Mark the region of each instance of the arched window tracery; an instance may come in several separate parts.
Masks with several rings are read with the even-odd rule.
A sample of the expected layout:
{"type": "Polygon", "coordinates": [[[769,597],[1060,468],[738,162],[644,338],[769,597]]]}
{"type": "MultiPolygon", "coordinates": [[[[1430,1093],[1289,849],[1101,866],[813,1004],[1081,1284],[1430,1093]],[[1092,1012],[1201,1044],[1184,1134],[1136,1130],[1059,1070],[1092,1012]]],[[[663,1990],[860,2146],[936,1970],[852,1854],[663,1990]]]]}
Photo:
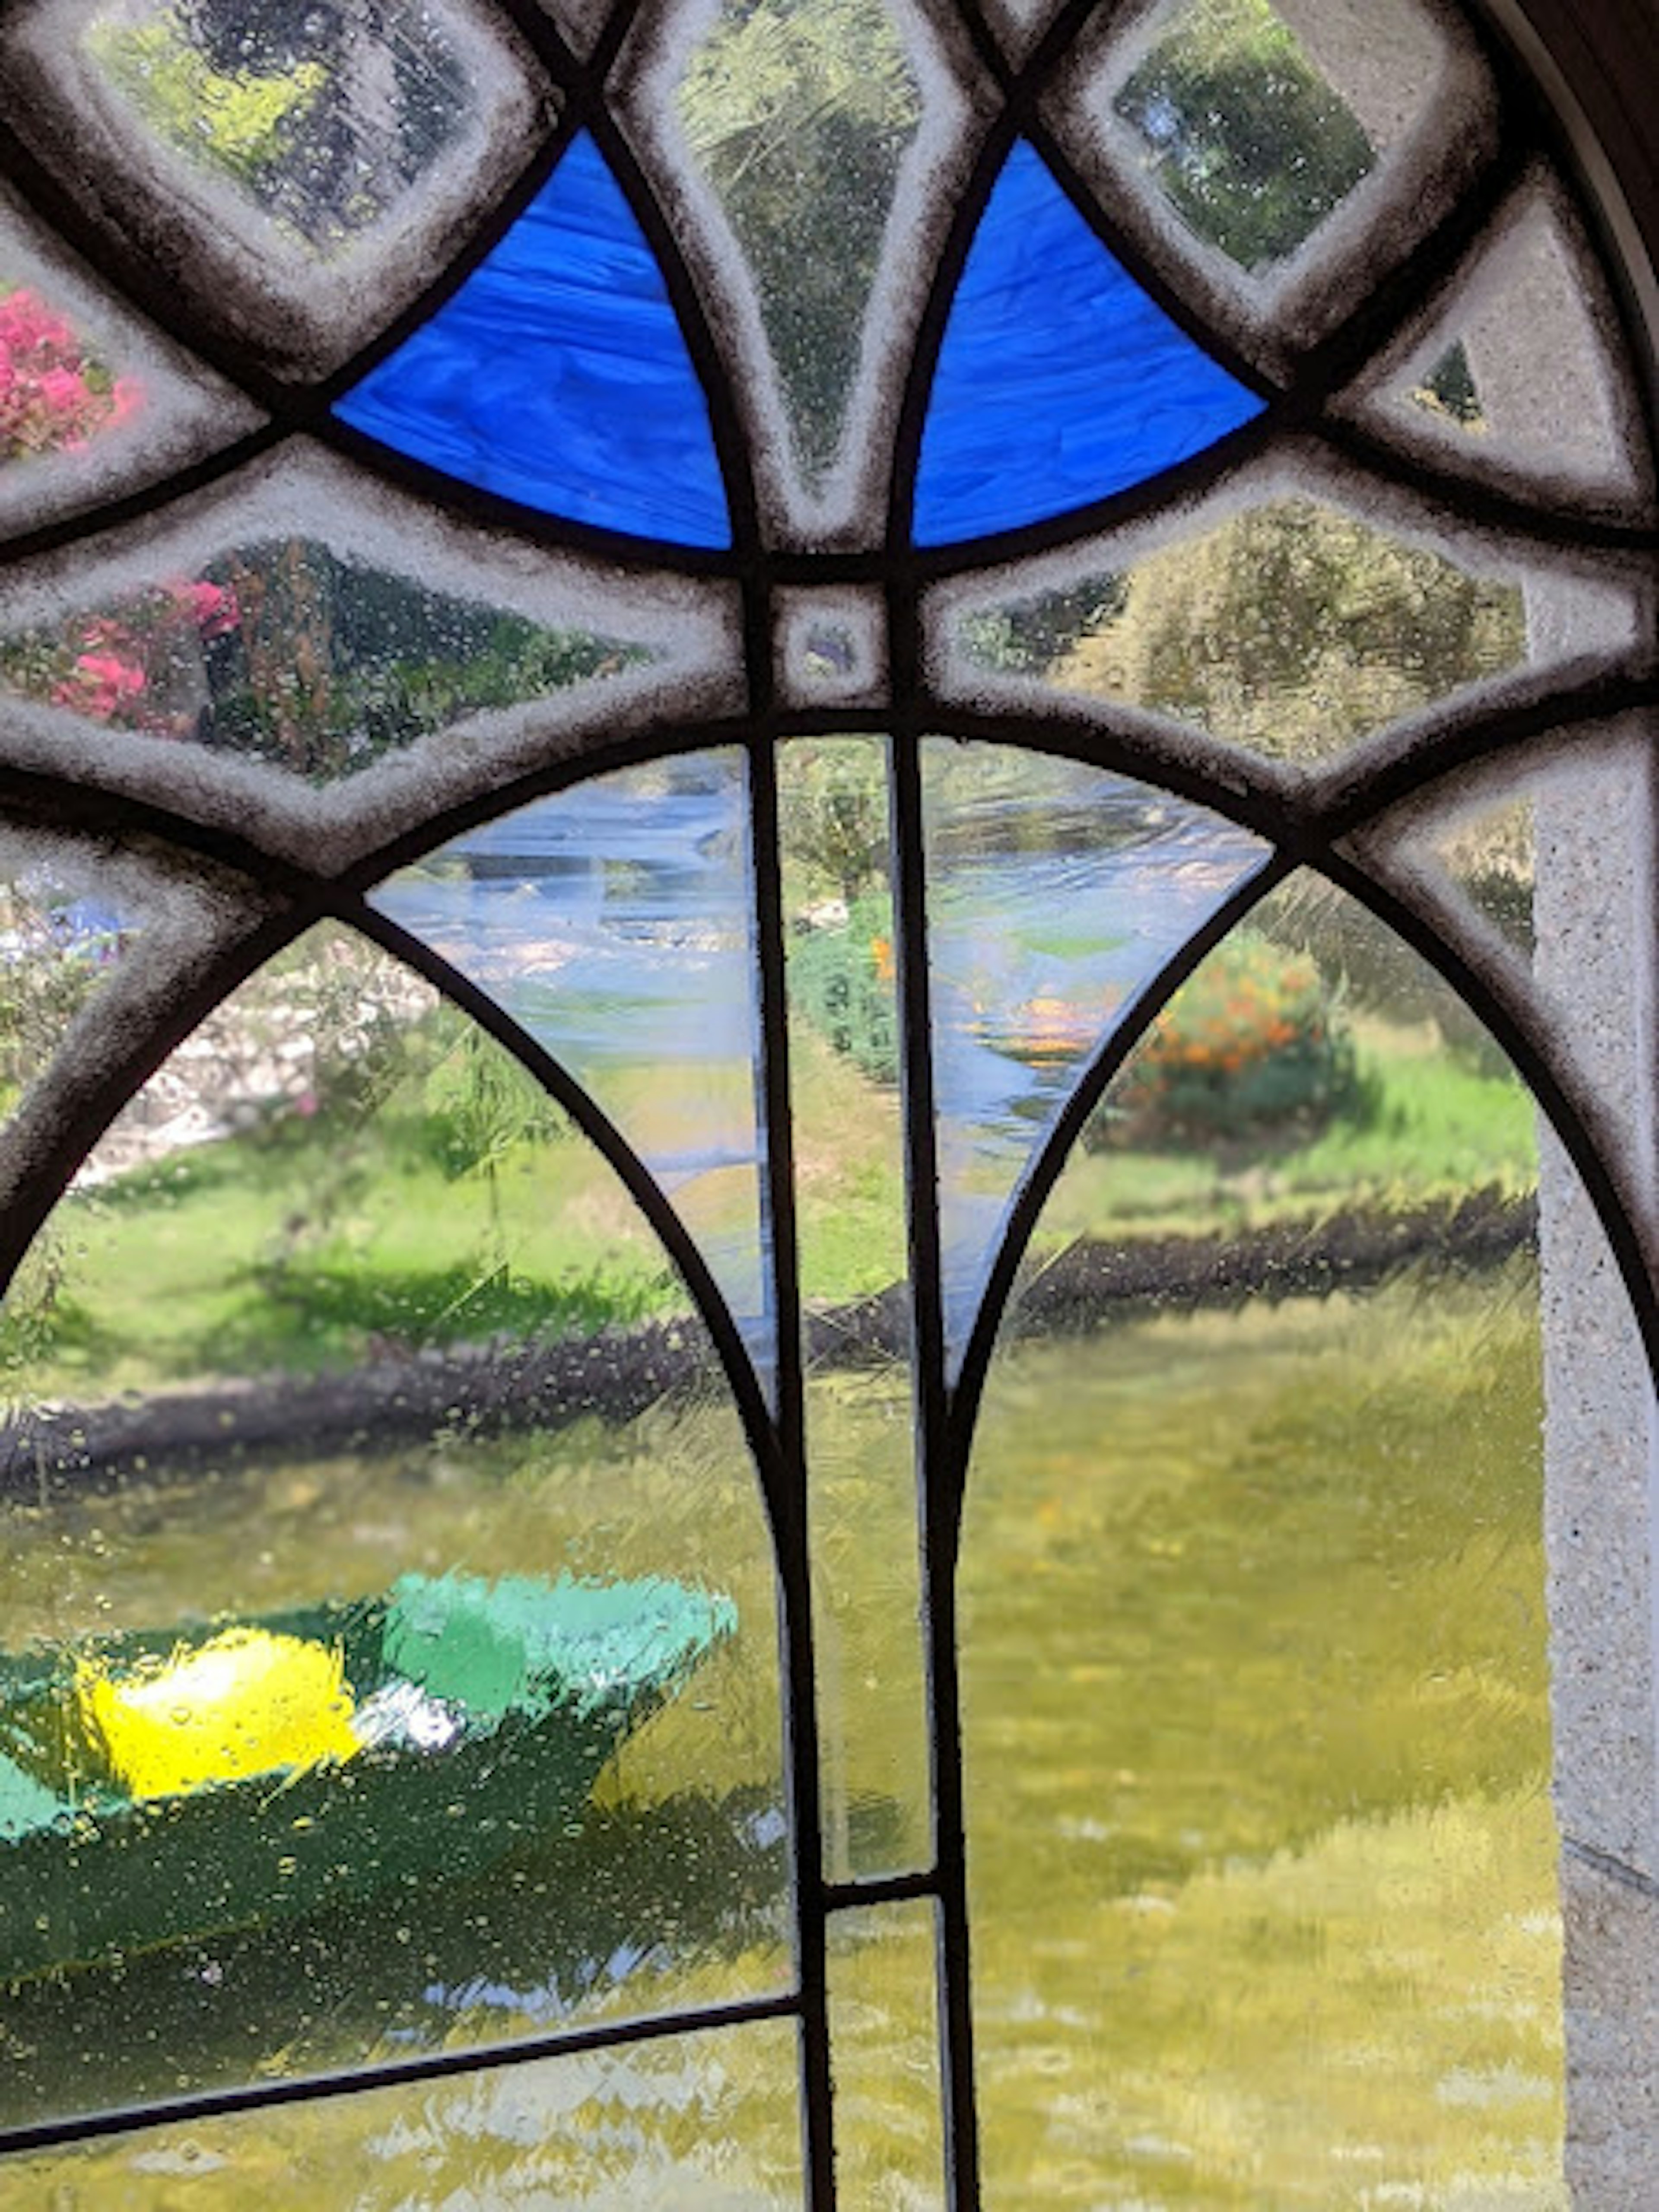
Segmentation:
{"type": "MultiPolygon", "coordinates": [[[[1507,46],[1451,9],[1238,0],[1054,9],[952,3],[240,11],[228,0],[124,8],[22,8],[4,32],[0,802],[8,826],[9,1507],[19,1681],[0,1777],[19,2085],[0,2144],[24,2175],[80,2138],[94,2188],[180,2156],[292,2160],[319,2195],[429,2169],[489,2195],[744,2203],[1089,2201],[1095,2186],[1314,2188],[1437,2187],[1492,2159],[1545,2203],[1561,2173],[1539,1535],[1548,1450],[1558,1521],[1641,1457],[1651,1294],[1651,467],[1620,307],[1550,124],[1507,46]],[[1449,2039],[1392,2116],[1331,2091],[1364,2044],[1333,1999],[1290,2087],[1232,2051],[1298,2003],[1293,1960],[1254,2022],[1236,1998],[1255,1938],[1410,1984],[1418,1952],[1376,1936],[1394,1893],[1431,1929],[1446,1978],[1369,2047],[1518,1990],[1536,2033],[1449,2039]],[[550,1675],[570,1578],[689,1609],[606,1778],[568,1802],[514,1747],[627,1674],[611,1650],[550,1675]],[[252,1750],[155,1774],[132,1751],[156,1686],[252,1750]],[[1266,1375],[1355,1471],[1354,1529],[1296,1458],[1297,1423],[1257,1404],[1266,1375]],[[516,1705],[411,1651],[520,1635],[516,1705]],[[1437,1387],[1454,1499],[1443,1529],[1411,1408],[1437,1387]],[[1022,1680],[1050,1575],[1073,1611],[1040,1657],[1080,1687],[1022,1680]],[[1411,1585],[1420,1650],[1346,1633],[1411,1585]],[[336,1658],[324,1719],[293,1722],[305,1646],[336,1658]],[[1317,2115],[1312,2166],[1279,2165],[1290,2095],[1317,2115]],[[1521,2115],[1417,2143],[1423,2115],[1505,2106],[1521,2115]],[[1494,1036],[1546,1113],[1540,1190],[1526,1115],[1494,1036]],[[1110,1992],[1087,2017],[1047,1943],[1110,1992]],[[1328,1546],[1334,1626],[1300,1609],[1328,1546]],[[100,2081],[94,2014],[133,2045],[100,2081]],[[1479,1595],[1512,1570],[1513,1641],[1479,1595]],[[1514,1907],[1481,1919],[1480,1863],[1514,1907]],[[480,1771],[433,1792],[454,1745],[480,1771]],[[1593,1347],[1603,1397],[1565,1378],[1593,1347]]],[[[1557,1731],[1599,1710],[1569,1637],[1557,1650],[1557,1731]]],[[[1613,1818],[1579,1842],[1641,1872],[1650,1853],[1613,1818]]]]}

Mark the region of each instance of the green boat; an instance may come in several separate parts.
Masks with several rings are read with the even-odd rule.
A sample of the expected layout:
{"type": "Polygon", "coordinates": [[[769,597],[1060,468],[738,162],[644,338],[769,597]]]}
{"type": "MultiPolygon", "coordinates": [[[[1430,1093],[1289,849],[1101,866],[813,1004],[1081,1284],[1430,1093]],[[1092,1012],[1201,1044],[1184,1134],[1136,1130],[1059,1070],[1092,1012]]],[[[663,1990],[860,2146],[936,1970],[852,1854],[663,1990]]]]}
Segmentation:
{"type": "Polygon", "coordinates": [[[593,1781],[627,1731],[659,1706],[737,1623],[731,1601],[659,1578],[614,1582],[405,1575],[382,1596],[222,1626],[185,1642],[177,1632],[111,1635],[64,1650],[0,1657],[0,1981],[12,1981],[378,1895],[475,1875],[536,1838],[578,1830],[593,1781]]]}

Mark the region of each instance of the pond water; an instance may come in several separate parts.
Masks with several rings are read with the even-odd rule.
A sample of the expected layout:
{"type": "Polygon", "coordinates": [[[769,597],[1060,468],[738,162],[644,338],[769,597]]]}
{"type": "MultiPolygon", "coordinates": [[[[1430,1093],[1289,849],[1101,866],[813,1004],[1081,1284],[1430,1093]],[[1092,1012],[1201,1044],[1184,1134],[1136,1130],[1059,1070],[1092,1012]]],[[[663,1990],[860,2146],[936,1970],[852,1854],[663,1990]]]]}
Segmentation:
{"type": "MultiPolygon", "coordinates": [[[[1542,1631],[1535,1270],[1524,1255],[1493,1273],[1404,1273],[1371,1293],[1148,1321],[1013,1350],[995,1372],[969,1504],[963,1580],[978,2007],[990,2202],[1071,2207],[1561,2203],[1559,1970],[1542,1631]]],[[[581,1836],[489,1880],[409,1893],[393,1911],[189,1944],[13,1992],[3,2008],[9,2115],[544,2027],[561,2021],[777,1988],[785,1976],[770,1608],[741,1499],[703,1492],[690,1535],[690,1472],[734,1441],[713,1407],[662,1408],[634,1427],[428,1455],[251,1468],[206,1486],[8,1513],[8,1618],[40,1607],[47,1565],[97,1551],[114,1607],[188,1619],[202,1589],[237,1586],[249,1516],[286,1530],[280,1549],[296,1583],[345,1545],[500,1553],[559,1499],[566,1519],[619,1480],[673,1520],[682,1555],[727,1561],[745,1632],[622,1757],[581,1836]]],[[[377,2098],[360,2111],[192,2128],[185,2168],[153,2142],[93,2148],[25,2166],[85,2192],[64,2201],[147,2208],[286,2203],[273,2144],[318,2159],[319,2208],[483,2203],[622,2204],[617,2139],[680,2177],[662,2201],[764,2206],[797,2202],[785,2047],[766,2038],[611,2058],[422,2092],[415,2137],[377,2098]],[[719,2194],[697,2193],[690,2115],[730,2130],[719,2194]]],[[[914,2206],[939,2201],[928,1915],[865,1912],[839,1942],[846,2157],[880,2185],[858,2201],[914,2206]]],[[[898,1863],[926,1858],[921,1787],[891,1799],[892,1746],[855,1744],[850,1793],[898,1863]]],[[[895,1490],[844,1455],[825,1511],[862,1526],[870,1556],[908,1540],[895,1490]]],[[[814,1426],[825,1437],[903,1404],[899,1376],[821,1378],[814,1426]]],[[[907,1625],[872,1611],[844,1664],[872,1678],[914,1665],[907,1625]]],[[[636,1522],[628,1570],[664,1548],[636,1522]]]]}

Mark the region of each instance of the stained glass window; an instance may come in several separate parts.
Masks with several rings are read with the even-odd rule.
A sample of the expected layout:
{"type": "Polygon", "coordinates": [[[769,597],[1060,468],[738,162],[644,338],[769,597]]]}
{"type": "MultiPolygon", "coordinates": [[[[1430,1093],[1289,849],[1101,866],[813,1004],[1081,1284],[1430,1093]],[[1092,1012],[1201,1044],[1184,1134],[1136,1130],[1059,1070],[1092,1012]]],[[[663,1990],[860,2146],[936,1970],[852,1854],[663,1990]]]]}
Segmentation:
{"type": "Polygon", "coordinates": [[[1645,1516],[1654,1413],[1654,481],[1632,284],[1568,137],[1486,14],[1412,0],[27,0],[0,32],[0,2194],[101,2207],[485,2205],[1238,2207],[1611,2201],[1597,2040],[1612,1898],[1659,1882],[1645,1516]]]}

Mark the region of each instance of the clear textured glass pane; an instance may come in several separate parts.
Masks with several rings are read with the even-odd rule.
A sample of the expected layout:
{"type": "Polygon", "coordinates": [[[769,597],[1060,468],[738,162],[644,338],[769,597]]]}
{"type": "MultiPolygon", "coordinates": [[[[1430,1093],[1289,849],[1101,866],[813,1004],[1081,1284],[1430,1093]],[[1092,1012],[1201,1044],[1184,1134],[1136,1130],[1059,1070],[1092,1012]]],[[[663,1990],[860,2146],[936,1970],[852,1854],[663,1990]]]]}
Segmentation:
{"type": "Polygon", "coordinates": [[[808,482],[819,483],[835,456],[863,344],[864,324],[902,163],[922,118],[921,88],[894,21],[881,0],[842,0],[830,8],[805,0],[725,0],[688,60],[674,94],[678,116],[696,171],[713,192],[741,248],[779,380],[800,465],[808,482]]]}
{"type": "Polygon", "coordinates": [[[1262,842],[1224,819],[1142,784],[1079,764],[1010,747],[927,739],[923,754],[935,1093],[939,1127],[939,1203],[948,1342],[954,1358],[963,1351],[1010,1197],[1026,1164],[1048,1135],[1084,1066],[1141,988],[1237,884],[1267,857],[1262,842]]]}
{"type": "Polygon", "coordinates": [[[774,613],[775,678],[781,699],[806,708],[846,703],[879,704],[886,700],[885,610],[876,594],[856,591],[783,588],[775,594],[774,613]]]}
{"type": "Polygon", "coordinates": [[[326,256],[381,222],[443,157],[465,127],[473,94],[464,66],[437,14],[418,0],[383,0],[372,16],[337,5],[249,8],[243,0],[130,0],[93,15],[82,46],[101,82],[132,110],[149,137],[258,210],[278,233],[326,256]]]}
{"type": "MultiPolygon", "coordinates": [[[[1442,551],[1383,530],[1330,503],[1305,496],[1276,496],[1147,550],[1142,545],[1023,592],[1012,587],[957,615],[951,638],[964,679],[1019,684],[1154,708],[1260,754],[1292,761],[1328,759],[1383,726],[1530,662],[1547,662],[1588,643],[1582,628],[1536,618],[1526,577],[1506,567],[1466,567],[1442,551]]],[[[1590,593],[1589,621],[1615,641],[1626,617],[1609,599],[1601,622],[1590,593]]]]}
{"type": "Polygon", "coordinates": [[[809,1378],[806,1408],[827,1872],[832,1880],[888,1872],[926,1861],[931,1847],[908,1332],[905,1215],[885,753],[875,739],[793,740],[778,756],[788,973],[798,1223],[809,1378]]]}
{"type": "Polygon", "coordinates": [[[129,951],[149,919],[149,905],[134,873],[66,843],[8,832],[0,824],[0,1119],[9,1114],[28,1087],[47,1069],[70,1026],[93,1002],[129,951]]]}
{"type": "Polygon", "coordinates": [[[332,783],[477,716],[623,675],[666,658],[659,647],[580,628],[556,629],[509,608],[459,596],[333,549],[320,538],[252,537],[179,574],[0,639],[0,686],[26,697],[64,708],[93,722],[258,760],[313,784],[332,783]]]}
{"type": "Polygon", "coordinates": [[[301,2202],[312,2212],[414,2212],[414,2207],[490,2208],[490,2212],[542,2212],[551,2205],[588,2212],[794,2212],[802,2204],[793,2028],[763,2022],[596,2054],[544,2060],[410,2089],[393,2088],[178,2126],[0,2161],[0,2194],[17,2190],[17,2201],[94,2212],[282,2212],[301,2202]]]}
{"type": "Polygon", "coordinates": [[[1652,1105],[1646,987],[1634,949],[1656,941],[1655,889],[1648,819],[1638,799],[1653,774],[1652,732],[1638,720],[1511,751],[1447,776],[1392,810],[1349,842],[1361,864],[1460,948],[1542,1036],[1553,1063],[1620,1134],[1627,1159],[1641,1158],[1650,1141],[1652,1105]]]}
{"type": "Polygon", "coordinates": [[[1560,1957],[1544,1607],[1539,1279],[1532,1104],[1472,1019],[1417,957],[1335,893],[1278,896],[1197,972],[1108,1098],[1054,1194],[989,1382],[969,1489],[961,1584],[981,2116],[992,2203],[1338,2203],[1363,2186],[1378,2202],[1470,2203],[1500,2182],[1505,2201],[1554,2210],[1563,2203],[1560,1957]]]}
{"type": "Polygon", "coordinates": [[[829,1990],[836,2108],[837,2182],[841,2202],[857,2206],[902,2206],[906,2212],[941,2212],[945,2203],[939,2055],[937,2027],[934,1907],[921,1901],[841,1912],[829,1924],[829,1990]]]}
{"type": "Polygon", "coordinates": [[[0,1437],[0,1587],[9,1648],[0,1668],[0,1971],[9,2044],[4,2117],[59,2112],[776,1987],[787,1973],[774,1577],[769,1542],[743,1437],[662,1251],[597,1155],[512,1060],[401,967],[345,933],[316,933],[258,975],[186,1041],[111,1131],[28,1255],[3,1317],[10,1413],[0,1437]]]}
{"type": "Polygon", "coordinates": [[[336,410],[347,423],[463,481],[577,522],[708,548],[728,544],[731,526],[705,398],[656,259],[627,201],[590,136],[576,137],[546,185],[489,254],[426,324],[349,392],[336,410]]]}
{"type": "Polygon", "coordinates": [[[67,191],[165,287],[226,331],[260,346],[281,374],[320,374],[366,342],[428,279],[428,256],[453,249],[526,159],[552,105],[551,91],[509,27],[466,0],[389,0],[370,8],[320,0],[29,0],[9,16],[0,67],[12,120],[67,191]]]}
{"type": "Polygon", "coordinates": [[[1290,257],[1316,231],[1375,166],[1376,150],[1353,112],[1314,67],[1291,27],[1265,0],[1188,0],[1169,14],[1165,30],[1115,96],[1115,111],[1135,131],[1143,167],[1154,177],[1170,208],[1193,232],[1245,270],[1255,271],[1290,257]]]}
{"type": "Polygon", "coordinates": [[[964,266],[941,347],[924,430],[916,483],[915,530],[918,543],[935,545],[1053,516],[1139,483],[1212,443],[1259,413],[1261,403],[1190,339],[1108,252],[1032,147],[1018,141],[993,190],[964,266]]]}
{"type": "Polygon", "coordinates": [[[1525,796],[1509,800],[1462,822],[1438,839],[1438,858],[1447,877],[1476,914],[1528,961],[1535,941],[1534,905],[1537,853],[1536,826],[1532,798],[1525,796]]]}
{"type": "Polygon", "coordinates": [[[94,289],[8,195],[0,191],[0,526],[26,529],[93,504],[102,495],[139,489],[254,427],[257,411],[94,289]]]}
{"type": "Polygon", "coordinates": [[[756,1097],[757,1037],[746,767],[738,751],[686,754],[582,783],[479,828],[387,881],[374,902],[488,991],[589,1090],[659,1179],[702,1251],[763,1370],[772,1365],[773,1326],[761,1209],[763,1139],[756,1097]]]}
{"type": "Polygon", "coordinates": [[[1362,387],[1367,422],[1442,462],[1513,485],[1517,479],[1542,493],[1624,505],[1652,485],[1651,458],[1620,360],[1617,323],[1603,279],[1558,185],[1534,182],[1515,198],[1427,319],[1362,387]]]}

